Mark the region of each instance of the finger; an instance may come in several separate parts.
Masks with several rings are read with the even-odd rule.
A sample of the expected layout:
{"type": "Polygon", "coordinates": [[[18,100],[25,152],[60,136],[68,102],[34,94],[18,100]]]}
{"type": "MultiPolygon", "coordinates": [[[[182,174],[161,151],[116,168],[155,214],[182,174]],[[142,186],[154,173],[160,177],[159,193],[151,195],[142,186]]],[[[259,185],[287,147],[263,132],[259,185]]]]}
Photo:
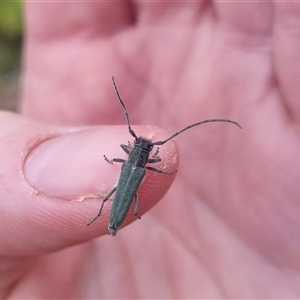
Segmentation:
{"type": "MultiPolygon", "coordinates": [[[[91,226],[87,226],[88,222],[97,214],[101,204],[101,199],[78,201],[84,197],[97,194],[105,195],[117,181],[121,169],[117,164],[109,165],[103,158],[103,153],[112,158],[117,157],[126,158],[126,154],[120,149],[119,144],[132,139],[125,126],[92,128],[87,129],[50,127],[40,123],[34,123],[16,115],[4,114],[0,119],[1,127],[1,147],[0,170],[1,178],[0,197],[1,201],[0,254],[5,255],[31,255],[52,251],[93,238],[98,235],[106,234],[111,201],[108,201],[104,207],[102,216],[91,226]]],[[[140,214],[144,213],[160,199],[168,188],[175,176],[166,176],[149,172],[139,191],[140,205],[140,214]]],[[[160,154],[162,158],[161,164],[157,164],[162,170],[172,170],[176,168],[176,148],[173,142],[162,148],[160,154]]],[[[138,132],[147,137],[157,139],[165,136],[164,132],[154,128],[137,127],[138,132]]],[[[136,219],[130,211],[124,225],[136,219]]]]}
{"type": "Polygon", "coordinates": [[[123,1],[117,2],[98,1],[94,2],[36,2],[26,3],[26,27],[24,61],[24,75],[22,95],[22,112],[29,117],[58,124],[73,125],[99,124],[99,117],[103,123],[110,120],[107,116],[110,107],[109,100],[114,96],[110,79],[120,67],[120,60],[116,59],[116,54],[110,46],[110,37],[114,37],[116,32],[131,25],[133,16],[130,2],[123,1]]]}
{"type": "Polygon", "coordinates": [[[300,41],[299,37],[300,33],[300,8],[299,3],[287,1],[279,2],[274,1],[275,10],[274,27],[274,57],[276,74],[281,91],[289,116],[294,120],[300,122],[300,106],[299,101],[300,85],[299,87],[300,73],[299,63],[300,57],[300,41]]]}
{"type": "Polygon", "coordinates": [[[272,75],[272,68],[270,56],[271,47],[272,21],[272,4],[266,1],[262,2],[248,1],[234,2],[214,1],[212,4],[212,22],[215,22],[208,54],[209,58],[205,63],[209,64],[208,69],[212,66],[212,72],[207,72],[205,68],[201,77],[204,81],[203,85],[204,95],[208,93],[214,102],[219,101],[217,107],[221,108],[225,111],[229,104],[224,101],[224,97],[229,100],[237,110],[242,111],[245,107],[245,103],[254,103],[262,99],[265,95],[270,85],[270,79],[272,75]]]}
{"type": "MultiPolygon", "coordinates": [[[[239,38],[245,43],[249,45],[255,41],[259,42],[259,37],[263,38],[270,35],[272,30],[272,3],[267,1],[259,2],[254,1],[240,2],[228,2],[213,1],[213,8],[216,14],[217,19],[220,26],[229,31],[238,39],[239,38]]],[[[257,47],[259,45],[256,43],[257,47]]]]}
{"type": "Polygon", "coordinates": [[[27,34],[29,39],[42,40],[51,42],[54,39],[75,37],[84,34],[87,38],[97,36],[106,36],[111,34],[127,25],[128,27],[134,20],[133,9],[129,1],[115,2],[105,2],[102,1],[98,2],[27,2],[25,8],[26,18],[27,34]]]}
{"type": "Polygon", "coordinates": [[[169,29],[174,25],[177,26],[177,31],[181,25],[187,26],[188,25],[197,25],[199,18],[199,14],[205,9],[206,3],[202,1],[180,1],[176,2],[158,1],[154,2],[150,1],[135,1],[135,6],[138,13],[139,24],[148,24],[155,25],[160,24],[161,30],[165,24],[169,29]]]}

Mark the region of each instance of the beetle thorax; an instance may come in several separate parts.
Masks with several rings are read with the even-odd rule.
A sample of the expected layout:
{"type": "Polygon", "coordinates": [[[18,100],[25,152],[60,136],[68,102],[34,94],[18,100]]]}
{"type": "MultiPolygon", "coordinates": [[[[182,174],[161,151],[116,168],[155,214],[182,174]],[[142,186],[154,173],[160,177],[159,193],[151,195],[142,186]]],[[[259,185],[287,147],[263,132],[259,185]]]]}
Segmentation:
{"type": "Polygon", "coordinates": [[[150,140],[145,138],[139,137],[140,138],[136,138],[134,142],[134,147],[137,147],[141,149],[146,151],[151,152],[151,151],[153,148],[154,147],[151,141],[150,140]]]}

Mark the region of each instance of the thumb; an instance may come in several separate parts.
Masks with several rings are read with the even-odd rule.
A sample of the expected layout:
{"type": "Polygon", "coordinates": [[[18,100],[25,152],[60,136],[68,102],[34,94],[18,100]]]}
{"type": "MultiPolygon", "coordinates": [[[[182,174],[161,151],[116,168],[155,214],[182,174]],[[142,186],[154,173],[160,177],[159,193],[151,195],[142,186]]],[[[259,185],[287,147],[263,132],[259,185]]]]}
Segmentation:
{"type": "MultiPolygon", "coordinates": [[[[106,201],[101,217],[90,226],[86,224],[97,215],[102,202],[96,195],[105,196],[117,182],[120,172],[120,164],[108,164],[103,158],[103,153],[110,159],[115,157],[127,159],[127,154],[119,147],[121,143],[127,144],[128,140],[132,141],[126,126],[78,127],[60,127],[34,122],[17,115],[1,112],[0,117],[0,147],[1,151],[0,166],[0,207],[1,211],[0,242],[0,255],[28,255],[39,254],[56,250],[90,239],[100,234],[106,234],[111,201],[106,201]],[[76,201],[84,198],[95,198],[82,201],[76,201]]],[[[139,213],[143,214],[162,198],[174,180],[174,176],[169,176],[148,171],[144,181],[139,189],[140,208],[139,213]]],[[[171,171],[177,168],[177,151],[175,142],[168,142],[160,151],[161,162],[154,167],[167,171],[171,171]]],[[[163,139],[167,136],[165,132],[155,127],[143,127],[135,126],[136,132],[154,141],[163,139]]],[[[125,225],[136,219],[132,211],[129,211],[125,225]]]]}

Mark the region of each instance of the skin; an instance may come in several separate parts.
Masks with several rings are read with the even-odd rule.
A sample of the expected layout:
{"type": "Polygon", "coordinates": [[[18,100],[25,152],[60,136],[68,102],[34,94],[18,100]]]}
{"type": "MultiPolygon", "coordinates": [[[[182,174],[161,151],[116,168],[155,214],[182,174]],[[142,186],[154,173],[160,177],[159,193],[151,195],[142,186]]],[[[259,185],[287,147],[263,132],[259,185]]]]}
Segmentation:
{"type": "MultiPolygon", "coordinates": [[[[156,2],[69,2],[25,3],[26,35],[23,72],[22,116],[1,112],[1,179],[0,278],[1,296],[8,299],[93,298],[185,298],[298,298],[300,294],[299,278],[300,258],[300,184],[300,150],[299,59],[300,6],[297,2],[180,2],[176,3],[156,2]],[[111,202],[105,205],[102,216],[92,226],[85,226],[97,213],[101,203],[98,199],[72,200],[86,197],[97,192],[103,196],[117,181],[120,166],[107,164],[102,156],[126,158],[119,146],[131,139],[125,125],[115,128],[113,124],[126,124],[121,108],[116,100],[110,80],[111,75],[115,76],[122,97],[127,106],[134,129],[137,133],[157,140],[165,138],[188,124],[209,118],[229,118],[240,123],[244,130],[227,123],[202,125],[177,137],[180,160],[176,180],[164,198],[175,177],[149,173],[139,192],[142,218],[120,230],[114,238],[106,235],[111,202]],[[162,198],[161,202],[148,213],[143,214],[162,198]],[[159,127],[134,126],[153,124],[159,127]]],[[[155,166],[169,171],[177,168],[177,150],[174,140],[161,147],[162,163],[155,166]]],[[[133,213],[129,213],[126,224],[135,220],[133,213]]]]}

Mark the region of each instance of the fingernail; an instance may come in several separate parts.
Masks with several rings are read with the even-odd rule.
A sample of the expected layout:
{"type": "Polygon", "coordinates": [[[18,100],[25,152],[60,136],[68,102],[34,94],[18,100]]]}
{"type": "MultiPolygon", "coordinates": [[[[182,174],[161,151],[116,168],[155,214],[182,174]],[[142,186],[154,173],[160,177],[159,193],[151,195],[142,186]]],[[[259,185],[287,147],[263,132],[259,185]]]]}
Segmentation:
{"type": "Polygon", "coordinates": [[[99,128],[89,129],[66,134],[45,141],[35,147],[29,154],[26,159],[24,167],[24,172],[27,182],[35,189],[39,192],[46,195],[72,199],[95,193],[103,190],[107,190],[117,181],[119,165],[112,166],[106,163],[103,158],[103,154],[124,157],[118,146],[120,135],[128,139],[126,129],[121,126],[114,132],[99,128]]]}

